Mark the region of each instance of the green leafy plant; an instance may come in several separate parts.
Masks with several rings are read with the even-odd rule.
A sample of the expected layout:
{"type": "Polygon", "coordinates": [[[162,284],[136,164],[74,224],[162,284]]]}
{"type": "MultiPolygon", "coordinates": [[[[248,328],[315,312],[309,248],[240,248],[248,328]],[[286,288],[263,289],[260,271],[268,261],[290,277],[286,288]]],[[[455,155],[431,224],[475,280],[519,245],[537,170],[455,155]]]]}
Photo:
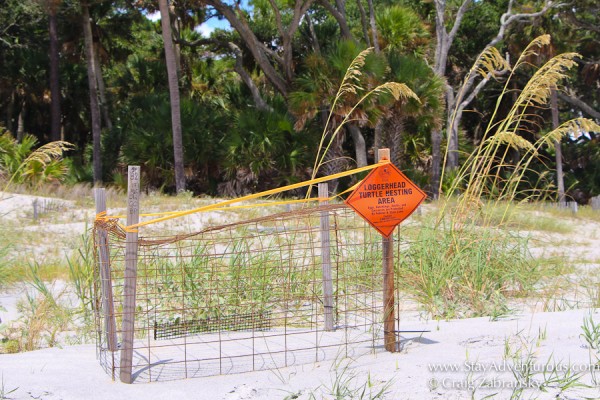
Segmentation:
{"type": "Polygon", "coordinates": [[[582,327],[583,332],[580,336],[585,340],[587,344],[589,349],[594,350],[599,353],[600,349],[600,323],[596,323],[591,315],[584,319],[582,327]]]}

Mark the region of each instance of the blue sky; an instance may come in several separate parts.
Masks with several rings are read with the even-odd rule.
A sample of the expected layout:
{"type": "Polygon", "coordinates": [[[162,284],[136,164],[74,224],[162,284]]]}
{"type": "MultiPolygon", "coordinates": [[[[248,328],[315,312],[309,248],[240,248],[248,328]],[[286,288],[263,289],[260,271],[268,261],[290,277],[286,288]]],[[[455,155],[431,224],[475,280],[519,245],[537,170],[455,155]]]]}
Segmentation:
{"type": "MultiPolygon", "coordinates": [[[[200,25],[195,28],[196,31],[202,34],[203,37],[209,37],[212,32],[217,28],[224,29],[230,29],[230,25],[226,19],[211,18],[207,22],[200,25]]],[[[154,13],[145,15],[147,18],[153,21],[157,21],[161,19],[159,11],[154,13]]]]}
{"type": "MultiPolygon", "coordinates": [[[[202,24],[195,28],[196,31],[202,34],[203,37],[209,37],[212,32],[216,29],[232,29],[229,23],[226,19],[211,18],[207,22],[202,24]]],[[[152,21],[156,21],[160,20],[160,13],[156,12],[151,14],[147,14],[146,17],[152,21]]],[[[251,9],[250,0],[242,0],[241,4],[242,8],[251,9]]]]}

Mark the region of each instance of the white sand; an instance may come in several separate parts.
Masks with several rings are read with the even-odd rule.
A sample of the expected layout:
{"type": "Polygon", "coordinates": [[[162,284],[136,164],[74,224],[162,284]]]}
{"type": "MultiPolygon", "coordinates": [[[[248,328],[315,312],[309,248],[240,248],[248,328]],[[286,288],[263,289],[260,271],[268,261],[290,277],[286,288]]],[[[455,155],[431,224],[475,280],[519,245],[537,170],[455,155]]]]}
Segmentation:
{"type": "MultiPolygon", "coordinates": [[[[574,310],[565,312],[524,315],[493,323],[487,318],[468,319],[445,322],[407,322],[403,329],[432,330],[420,336],[405,333],[402,352],[393,354],[379,350],[375,355],[369,354],[358,358],[316,363],[265,371],[164,382],[127,385],[119,382],[112,382],[96,361],[94,345],[73,346],[62,349],[49,349],[13,355],[0,355],[0,372],[4,380],[4,391],[19,388],[7,397],[17,399],[159,399],[166,398],[191,399],[281,399],[293,393],[306,400],[313,391],[317,398],[333,398],[327,394],[338,374],[342,381],[352,378],[350,385],[363,385],[369,376],[374,384],[390,383],[387,399],[470,399],[473,391],[466,388],[469,376],[475,386],[484,384],[495,385],[496,389],[481,387],[475,389],[475,399],[499,392],[498,398],[509,398],[516,381],[511,373],[501,371],[513,363],[503,358],[506,342],[514,353],[519,349],[530,351],[535,357],[534,368],[541,369],[551,359],[550,364],[564,372],[584,370],[590,365],[589,352],[580,336],[582,321],[590,314],[590,310],[574,310]],[[433,365],[457,365],[458,372],[431,372],[433,365]],[[347,363],[350,367],[345,372],[343,367],[347,363]]],[[[600,398],[600,390],[596,388],[570,389],[563,398],[600,398]]],[[[560,389],[549,387],[547,393],[534,392],[540,398],[555,398],[560,389]]],[[[539,372],[534,378],[533,384],[545,380],[539,372]]],[[[590,373],[586,372],[581,380],[590,383],[590,373]]],[[[600,320],[600,314],[593,314],[595,319],[600,320]]]]}

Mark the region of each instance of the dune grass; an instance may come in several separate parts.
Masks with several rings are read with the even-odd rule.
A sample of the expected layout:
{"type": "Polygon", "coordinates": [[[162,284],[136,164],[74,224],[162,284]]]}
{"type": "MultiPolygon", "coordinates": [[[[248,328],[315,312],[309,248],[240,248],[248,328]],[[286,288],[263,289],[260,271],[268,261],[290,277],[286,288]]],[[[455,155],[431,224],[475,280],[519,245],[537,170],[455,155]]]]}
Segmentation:
{"type": "Polygon", "coordinates": [[[528,239],[503,230],[469,226],[459,231],[448,225],[435,226],[430,220],[412,237],[409,248],[402,252],[402,259],[397,271],[400,277],[401,289],[417,300],[433,318],[459,318],[483,316],[499,317],[509,312],[508,303],[509,298],[526,296],[531,293],[536,283],[553,272],[544,268],[528,251],[528,239]]]}

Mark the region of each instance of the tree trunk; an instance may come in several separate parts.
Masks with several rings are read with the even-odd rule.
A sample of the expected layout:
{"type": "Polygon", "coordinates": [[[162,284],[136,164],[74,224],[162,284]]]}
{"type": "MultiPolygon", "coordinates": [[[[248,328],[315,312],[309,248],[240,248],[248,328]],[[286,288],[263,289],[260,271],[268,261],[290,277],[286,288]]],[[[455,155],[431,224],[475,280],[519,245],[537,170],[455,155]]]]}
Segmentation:
{"type": "Polygon", "coordinates": [[[432,150],[431,178],[429,191],[430,195],[433,199],[437,199],[440,193],[441,167],[441,133],[438,129],[434,129],[431,134],[432,150]]]}
{"type": "Polygon", "coordinates": [[[451,121],[452,122],[448,124],[449,130],[447,130],[448,140],[448,153],[446,165],[447,169],[451,171],[457,169],[459,164],[458,137],[458,133],[457,124],[455,124],[451,121]]]}
{"type": "MultiPolygon", "coordinates": [[[[558,196],[558,200],[559,204],[563,205],[566,201],[564,183],[563,169],[562,160],[562,151],[561,144],[559,140],[554,141],[555,152],[557,181],[558,196]]],[[[559,125],[558,107],[557,100],[557,92],[555,87],[551,91],[551,103],[552,125],[552,129],[557,129],[559,125]]]]}
{"type": "Polygon", "coordinates": [[[289,89],[288,82],[280,75],[279,71],[275,68],[271,62],[271,57],[266,53],[264,44],[258,39],[245,19],[239,18],[233,8],[221,0],[207,0],[206,3],[213,7],[225,17],[231,25],[238,33],[242,39],[255,60],[267,78],[277,91],[287,98],[289,89]]]}
{"type": "Polygon", "coordinates": [[[25,128],[26,106],[26,102],[24,99],[22,102],[20,111],[18,117],[17,127],[16,138],[18,143],[21,143],[23,138],[25,134],[25,128]]]}
{"type": "Polygon", "coordinates": [[[359,9],[360,15],[361,24],[363,32],[364,39],[367,45],[367,47],[371,47],[371,41],[369,36],[367,19],[365,10],[362,4],[362,0],[357,0],[357,4],[359,9]]]}
{"type": "Polygon", "coordinates": [[[50,68],[50,83],[51,105],[51,140],[54,141],[60,140],[61,124],[61,106],[59,74],[59,53],[57,13],[57,6],[51,5],[49,9],[49,34],[50,46],[49,50],[50,68]]]}
{"type": "Polygon", "coordinates": [[[7,130],[13,134],[13,137],[15,134],[13,120],[14,109],[16,100],[16,94],[14,90],[11,94],[8,104],[6,108],[6,126],[7,130]]]}
{"type": "MultiPolygon", "coordinates": [[[[177,32],[181,32],[181,27],[180,21],[178,21],[176,16],[175,7],[172,2],[168,4],[169,14],[169,20],[170,26],[176,30],[177,32]]],[[[173,45],[177,72],[177,76],[180,77],[182,76],[181,60],[181,49],[179,43],[174,43],[173,45]]]]}
{"type": "Polygon", "coordinates": [[[179,92],[175,50],[173,44],[170,22],[169,10],[167,0],[159,0],[159,4],[161,16],[162,35],[163,37],[168,78],[171,107],[172,128],[174,157],[175,181],[177,193],[185,191],[186,186],[184,169],[181,120],[180,113],[180,99],[179,92]]]}
{"type": "Polygon", "coordinates": [[[384,126],[384,121],[385,121],[384,117],[380,117],[376,124],[374,128],[374,141],[373,146],[374,156],[376,160],[378,152],[382,145],[383,130],[384,126]]]}
{"type": "Polygon", "coordinates": [[[378,36],[375,18],[374,6],[373,5],[373,0],[368,0],[369,14],[371,29],[372,36],[374,49],[376,54],[380,54],[380,49],[378,40],[378,36]]]}
{"type": "Polygon", "coordinates": [[[320,47],[316,33],[314,29],[314,26],[309,14],[307,12],[305,15],[310,34],[311,38],[311,42],[314,53],[320,56],[321,54],[320,47]]]}
{"type": "Polygon", "coordinates": [[[355,41],[347,22],[346,15],[343,2],[336,1],[336,7],[332,6],[329,2],[329,0],[318,0],[318,3],[322,5],[334,18],[338,24],[340,31],[341,37],[344,39],[351,40],[355,41]]]}
{"type": "Polygon", "coordinates": [[[396,110],[388,120],[387,127],[388,125],[387,144],[390,150],[390,161],[400,168],[401,166],[401,161],[403,157],[403,145],[404,137],[403,139],[404,132],[405,118],[396,110]]]}
{"type": "Polygon", "coordinates": [[[360,128],[356,125],[349,122],[346,126],[348,129],[352,137],[354,143],[356,158],[357,167],[362,167],[368,165],[367,158],[366,143],[364,137],[361,132],[360,128]]]}
{"type": "Polygon", "coordinates": [[[112,130],[112,121],[110,118],[109,110],[105,90],[105,86],[103,78],[102,70],[100,61],[97,53],[95,53],[94,56],[95,65],[97,81],[98,93],[100,102],[100,106],[102,114],[106,129],[112,130]]]}
{"type": "Polygon", "coordinates": [[[569,95],[561,93],[557,93],[558,97],[562,100],[576,107],[593,118],[600,123],[600,112],[596,110],[588,104],[573,95],[569,95]]]}
{"type": "Polygon", "coordinates": [[[235,44],[233,42],[229,42],[228,45],[230,49],[234,52],[235,56],[235,64],[234,69],[248,88],[254,101],[256,108],[260,110],[267,111],[272,111],[272,109],[265,101],[262,97],[258,88],[252,79],[250,75],[246,70],[243,64],[243,55],[240,48],[235,44]]]}
{"type": "MultiPolygon", "coordinates": [[[[454,16],[447,14],[446,6],[449,0],[435,0],[436,44],[434,70],[440,77],[444,77],[446,73],[449,52],[463,19],[474,0],[463,0],[454,16]],[[449,19],[453,21],[450,31],[446,30],[449,19]]],[[[450,93],[447,104],[447,126],[448,148],[447,168],[451,170],[458,167],[458,127],[465,107],[470,103],[489,80],[490,76],[483,79],[477,86],[473,88],[476,74],[473,73],[472,77],[468,79],[466,84],[460,89],[461,95],[454,103],[454,88],[448,87],[450,93]],[[456,104],[455,121],[450,121],[456,104]]],[[[538,12],[526,13],[513,13],[512,7],[515,1],[508,2],[507,11],[500,17],[500,26],[496,35],[486,46],[484,50],[497,44],[504,38],[506,30],[512,23],[538,17],[546,13],[553,5],[552,1],[546,0],[542,9],[538,12]]]]}
{"type": "Polygon", "coordinates": [[[446,163],[446,168],[451,171],[458,168],[459,160],[458,145],[459,147],[458,134],[458,127],[462,115],[459,111],[455,112],[456,102],[453,89],[448,85],[446,93],[447,114],[446,127],[446,132],[448,140],[448,153],[446,163]]]}
{"type": "Polygon", "coordinates": [[[92,32],[90,20],[89,5],[85,2],[81,3],[83,32],[84,34],[86,60],[90,101],[91,120],[92,124],[93,150],[93,175],[94,185],[99,186],[102,182],[101,138],[101,117],[98,101],[96,67],[92,32]]]}
{"type": "MultiPolygon", "coordinates": [[[[341,130],[331,144],[325,156],[325,162],[322,166],[321,171],[324,176],[330,175],[344,171],[348,165],[347,157],[344,157],[343,145],[345,138],[343,133],[342,135],[343,130],[341,130]]],[[[339,184],[339,179],[336,179],[329,181],[329,187],[330,193],[337,193],[337,189],[339,184]]]]}

